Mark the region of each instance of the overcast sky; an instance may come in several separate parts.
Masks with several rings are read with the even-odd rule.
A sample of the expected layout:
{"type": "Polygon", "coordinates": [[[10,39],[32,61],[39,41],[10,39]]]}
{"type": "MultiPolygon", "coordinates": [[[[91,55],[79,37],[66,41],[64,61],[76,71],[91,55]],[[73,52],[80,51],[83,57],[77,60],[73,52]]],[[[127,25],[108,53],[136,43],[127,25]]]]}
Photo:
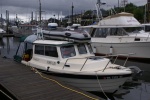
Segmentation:
{"type": "MultiPolygon", "coordinates": [[[[74,8],[74,13],[81,13],[81,11],[87,10],[92,9],[90,10],[95,10],[95,2],[96,4],[97,0],[41,0],[42,7],[42,11],[45,11],[42,14],[43,19],[46,19],[50,17],[55,17],[52,15],[56,15],[57,18],[58,13],[62,12],[62,15],[67,15],[71,14],[71,7],[73,2],[74,8]]],[[[10,14],[11,19],[12,18],[17,14],[19,18],[20,18],[24,19],[29,20],[30,16],[31,16],[31,12],[34,12],[34,16],[35,16],[35,12],[38,11],[39,7],[39,0],[0,0],[0,13],[4,14],[3,15],[3,17],[5,17],[5,13],[7,9],[8,10],[10,14]]],[[[111,6],[113,7],[114,5],[117,6],[118,6],[118,0],[101,0],[101,2],[105,2],[107,4],[101,7],[105,9],[106,9],[111,6]]],[[[143,5],[145,4],[147,0],[128,0],[128,3],[132,2],[133,3],[136,5],[143,5]]],[[[119,0],[120,4],[122,0],[119,0]]]]}

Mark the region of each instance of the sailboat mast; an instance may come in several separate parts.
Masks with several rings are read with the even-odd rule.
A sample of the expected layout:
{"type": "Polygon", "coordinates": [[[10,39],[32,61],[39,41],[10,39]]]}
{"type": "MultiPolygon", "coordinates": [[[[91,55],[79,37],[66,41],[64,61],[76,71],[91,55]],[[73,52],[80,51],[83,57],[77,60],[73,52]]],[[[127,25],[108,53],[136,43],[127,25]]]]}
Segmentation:
{"type": "Polygon", "coordinates": [[[97,0],[97,8],[98,12],[97,10],[98,14],[97,12],[98,15],[97,15],[99,19],[99,20],[102,19],[103,19],[102,13],[100,9],[102,2],[101,4],[101,0],[97,0]],[[99,13],[100,15],[101,18],[100,18],[99,17],[99,13]]]}
{"type": "Polygon", "coordinates": [[[40,21],[39,25],[41,28],[41,0],[39,0],[39,23],[40,21]]]}

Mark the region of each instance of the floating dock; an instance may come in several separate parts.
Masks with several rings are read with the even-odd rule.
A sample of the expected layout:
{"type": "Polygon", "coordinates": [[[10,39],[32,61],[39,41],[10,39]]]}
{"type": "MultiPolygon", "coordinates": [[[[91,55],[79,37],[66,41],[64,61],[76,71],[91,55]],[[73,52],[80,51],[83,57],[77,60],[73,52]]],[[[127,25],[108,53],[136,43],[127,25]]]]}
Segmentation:
{"type": "Polygon", "coordinates": [[[16,62],[11,59],[3,58],[0,55],[0,93],[5,95],[5,96],[11,100],[101,100],[103,99],[99,97],[90,93],[86,92],[72,86],[66,84],[60,81],[56,78],[52,76],[37,72],[36,72],[29,67],[22,64],[16,62]]]}

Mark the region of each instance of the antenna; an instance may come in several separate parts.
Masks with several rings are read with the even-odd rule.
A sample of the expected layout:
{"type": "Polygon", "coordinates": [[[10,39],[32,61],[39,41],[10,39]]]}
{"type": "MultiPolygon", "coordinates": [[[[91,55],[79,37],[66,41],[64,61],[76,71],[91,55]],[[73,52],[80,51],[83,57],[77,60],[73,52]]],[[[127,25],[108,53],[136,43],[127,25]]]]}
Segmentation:
{"type": "Polygon", "coordinates": [[[125,6],[127,5],[128,1],[129,0],[122,0],[121,3],[122,7],[124,7],[124,13],[125,11],[125,6]]]}
{"type": "Polygon", "coordinates": [[[72,1],[72,3],[72,25],[73,23],[73,12],[74,6],[72,1]]]}
{"type": "Polygon", "coordinates": [[[100,21],[99,14],[102,20],[103,18],[102,13],[100,9],[101,5],[105,5],[107,3],[102,3],[101,0],[97,0],[96,7],[98,20],[99,19],[100,21]]]}
{"type": "Polygon", "coordinates": [[[43,34],[41,26],[41,1],[39,0],[39,18],[40,18],[39,22],[40,20],[39,27],[37,27],[37,35],[38,39],[43,39],[43,34]]]}
{"type": "Polygon", "coordinates": [[[41,28],[41,0],[39,0],[39,19],[40,23],[39,25],[41,28]]]}

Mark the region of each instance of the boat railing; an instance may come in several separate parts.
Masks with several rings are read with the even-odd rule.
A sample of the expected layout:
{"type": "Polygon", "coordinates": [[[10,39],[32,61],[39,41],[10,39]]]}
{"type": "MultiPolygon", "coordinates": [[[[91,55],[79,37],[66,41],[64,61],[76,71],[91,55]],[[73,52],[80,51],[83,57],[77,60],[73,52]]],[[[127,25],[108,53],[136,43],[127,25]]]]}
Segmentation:
{"type": "MultiPolygon", "coordinates": [[[[127,57],[123,65],[124,68],[130,56],[136,54],[134,53],[130,53],[128,54],[123,54],[111,55],[107,55],[102,57],[111,57],[111,59],[114,57],[116,57],[113,63],[114,64],[115,64],[119,56],[127,56],[127,57]]],[[[107,64],[103,70],[103,72],[104,72],[111,60],[107,63],[107,64]]]]}
{"type": "Polygon", "coordinates": [[[85,65],[87,61],[90,57],[87,57],[83,58],[68,58],[65,63],[63,67],[63,70],[66,65],[68,61],[68,60],[77,59],[85,59],[85,61],[82,66],[80,70],[81,71],[85,65]]]}
{"type": "MultiPolygon", "coordinates": [[[[96,59],[97,58],[102,58],[111,57],[111,59],[114,57],[116,57],[113,63],[114,65],[117,60],[119,56],[127,56],[127,57],[123,65],[124,66],[125,66],[127,62],[129,57],[131,56],[129,55],[134,55],[134,53],[130,53],[128,54],[121,54],[113,55],[99,56],[93,56],[82,58],[68,58],[65,63],[62,69],[64,69],[65,66],[69,66],[70,65],[66,65],[69,60],[76,59],[85,59],[85,61],[84,61],[82,66],[80,70],[81,72],[83,68],[89,59],[92,58],[96,59]]],[[[108,65],[111,61],[110,59],[109,61],[104,68],[103,71],[104,73],[104,71],[107,67],[108,65]]]]}

